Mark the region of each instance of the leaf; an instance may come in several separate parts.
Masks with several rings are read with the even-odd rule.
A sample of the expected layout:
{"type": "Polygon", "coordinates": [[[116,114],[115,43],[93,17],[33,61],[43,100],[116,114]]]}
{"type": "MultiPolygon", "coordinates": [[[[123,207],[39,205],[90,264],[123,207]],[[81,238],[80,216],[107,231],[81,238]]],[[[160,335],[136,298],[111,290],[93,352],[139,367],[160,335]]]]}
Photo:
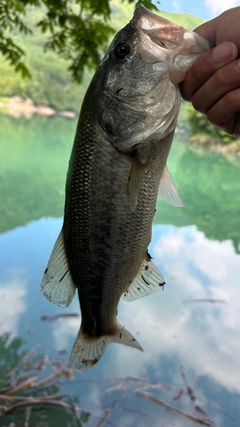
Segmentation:
{"type": "MultiPolygon", "coordinates": [[[[0,1],[0,51],[14,68],[16,71],[21,73],[22,77],[29,77],[30,73],[23,59],[25,54],[19,43],[13,41],[9,36],[14,32],[14,35],[20,33],[28,35],[34,32],[34,26],[40,28],[42,32],[49,35],[48,39],[43,49],[55,51],[60,57],[71,62],[69,69],[75,81],[80,82],[85,68],[92,69],[98,67],[99,63],[104,51],[109,43],[111,36],[117,31],[109,25],[109,19],[111,15],[110,0],[9,0],[0,1]],[[25,17],[28,11],[29,6],[34,7],[37,13],[41,12],[41,19],[34,24],[27,25],[25,17]]],[[[136,5],[140,3],[151,9],[157,9],[150,0],[141,0],[136,3],[136,5]]],[[[128,0],[130,4],[134,0],[128,0]]]]}
{"type": "Polygon", "coordinates": [[[17,73],[18,72],[20,72],[21,73],[23,78],[31,78],[31,75],[28,69],[25,65],[24,63],[20,62],[16,65],[15,69],[17,73]]]}
{"type": "Polygon", "coordinates": [[[142,5],[151,10],[158,11],[158,9],[155,4],[153,4],[151,0],[138,0],[136,3],[136,8],[138,5],[142,5]]]}

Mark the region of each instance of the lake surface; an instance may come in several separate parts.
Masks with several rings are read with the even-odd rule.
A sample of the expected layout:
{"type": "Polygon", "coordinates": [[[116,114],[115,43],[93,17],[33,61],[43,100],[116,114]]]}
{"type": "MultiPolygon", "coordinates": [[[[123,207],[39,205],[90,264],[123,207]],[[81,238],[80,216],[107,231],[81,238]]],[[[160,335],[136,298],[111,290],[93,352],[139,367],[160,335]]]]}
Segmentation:
{"type": "MultiPolygon", "coordinates": [[[[204,425],[231,427],[240,425],[240,181],[240,159],[188,147],[184,142],[188,133],[177,133],[169,161],[169,168],[184,202],[184,208],[175,208],[158,199],[153,228],[153,236],[149,251],[166,280],[164,291],[130,303],[120,302],[118,318],[144,347],[144,352],[116,344],[109,345],[104,355],[92,369],[75,374],[72,380],[61,383],[61,390],[79,400],[80,407],[89,414],[86,426],[109,426],[128,427],[143,426],[174,427],[204,425]],[[151,395],[155,395],[161,404],[154,402],[151,395]]],[[[62,225],[65,177],[77,121],[58,117],[47,118],[35,117],[29,120],[0,116],[0,336],[10,331],[11,338],[18,337],[23,341],[23,348],[30,349],[40,344],[39,353],[47,355],[51,360],[67,361],[80,324],[78,297],[67,309],[61,309],[45,299],[39,292],[41,279],[51,251],[62,225]],[[53,317],[61,313],[78,314],[68,318],[53,317]]],[[[53,418],[52,423],[31,425],[74,425],[64,419],[53,418]]],[[[10,422],[7,417],[0,421],[0,426],[9,426],[10,422]]],[[[0,362],[3,357],[0,340],[0,362]]]]}

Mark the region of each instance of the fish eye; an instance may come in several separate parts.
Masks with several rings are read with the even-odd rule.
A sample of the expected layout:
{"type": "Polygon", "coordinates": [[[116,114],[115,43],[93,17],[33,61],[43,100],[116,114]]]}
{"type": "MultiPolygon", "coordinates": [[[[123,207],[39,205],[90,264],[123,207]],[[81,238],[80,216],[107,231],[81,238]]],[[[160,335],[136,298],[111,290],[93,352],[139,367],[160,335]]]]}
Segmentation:
{"type": "Polygon", "coordinates": [[[130,48],[128,44],[124,43],[118,43],[114,49],[114,54],[117,60],[118,59],[123,59],[129,54],[130,50],[130,48]]]}

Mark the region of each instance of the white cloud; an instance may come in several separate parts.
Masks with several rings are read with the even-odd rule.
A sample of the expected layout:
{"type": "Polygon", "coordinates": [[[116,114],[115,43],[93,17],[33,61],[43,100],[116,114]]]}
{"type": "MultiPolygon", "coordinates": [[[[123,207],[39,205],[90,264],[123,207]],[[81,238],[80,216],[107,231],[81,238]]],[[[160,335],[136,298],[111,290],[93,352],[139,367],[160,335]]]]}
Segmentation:
{"type": "Polygon", "coordinates": [[[238,6],[239,6],[239,1],[237,0],[228,0],[228,2],[227,2],[224,0],[205,0],[205,4],[206,6],[209,10],[212,16],[213,17],[217,16],[225,10],[238,6]]]}
{"type": "Polygon", "coordinates": [[[18,324],[19,318],[22,313],[26,311],[26,303],[25,299],[27,291],[26,292],[27,283],[22,270],[15,270],[17,269],[11,271],[9,280],[5,282],[0,283],[0,307],[1,305],[0,314],[0,334],[6,332],[10,332],[14,336],[18,335],[18,324]]]}
{"type": "Polygon", "coordinates": [[[155,367],[158,373],[162,371],[161,361],[164,355],[169,359],[175,357],[176,365],[172,370],[172,378],[179,376],[179,368],[182,364],[187,368],[211,377],[220,384],[231,390],[240,391],[240,344],[238,338],[240,331],[240,257],[236,254],[231,241],[221,242],[208,240],[205,236],[194,227],[187,227],[179,229],[169,227],[169,232],[164,234],[151,251],[157,265],[164,266],[164,272],[167,283],[165,291],[146,298],[130,303],[125,307],[121,303],[120,320],[139,341],[145,350],[144,354],[118,345],[114,353],[117,374],[122,375],[142,376],[149,366],[155,367]],[[202,298],[222,299],[227,302],[219,304],[201,303],[184,304],[183,300],[202,298]]]}

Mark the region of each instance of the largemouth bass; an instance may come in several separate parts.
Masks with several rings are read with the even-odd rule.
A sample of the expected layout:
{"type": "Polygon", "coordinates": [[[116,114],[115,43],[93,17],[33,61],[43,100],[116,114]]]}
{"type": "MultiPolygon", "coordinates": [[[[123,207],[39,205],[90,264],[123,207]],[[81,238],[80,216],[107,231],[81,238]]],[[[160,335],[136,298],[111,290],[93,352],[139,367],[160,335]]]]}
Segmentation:
{"type": "Polygon", "coordinates": [[[77,288],[82,316],[81,327],[73,348],[69,363],[71,367],[81,369],[90,367],[96,363],[103,354],[108,343],[117,342],[143,350],[139,343],[117,320],[117,308],[121,296],[128,301],[153,293],[164,285],[164,278],[152,261],[147,249],[151,239],[151,230],[158,193],[168,202],[176,206],[181,206],[182,202],[166,166],[180,107],[180,94],[178,85],[184,78],[187,70],[198,56],[210,47],[208,42],[199,36],[152,13],[140,5],[129,24],[117,33],[93,78],[84,98],[78,123],[67,176],[64,222],[43,277],[41,292],[51,301],[63,307],[70,305],[77,288]]]}

